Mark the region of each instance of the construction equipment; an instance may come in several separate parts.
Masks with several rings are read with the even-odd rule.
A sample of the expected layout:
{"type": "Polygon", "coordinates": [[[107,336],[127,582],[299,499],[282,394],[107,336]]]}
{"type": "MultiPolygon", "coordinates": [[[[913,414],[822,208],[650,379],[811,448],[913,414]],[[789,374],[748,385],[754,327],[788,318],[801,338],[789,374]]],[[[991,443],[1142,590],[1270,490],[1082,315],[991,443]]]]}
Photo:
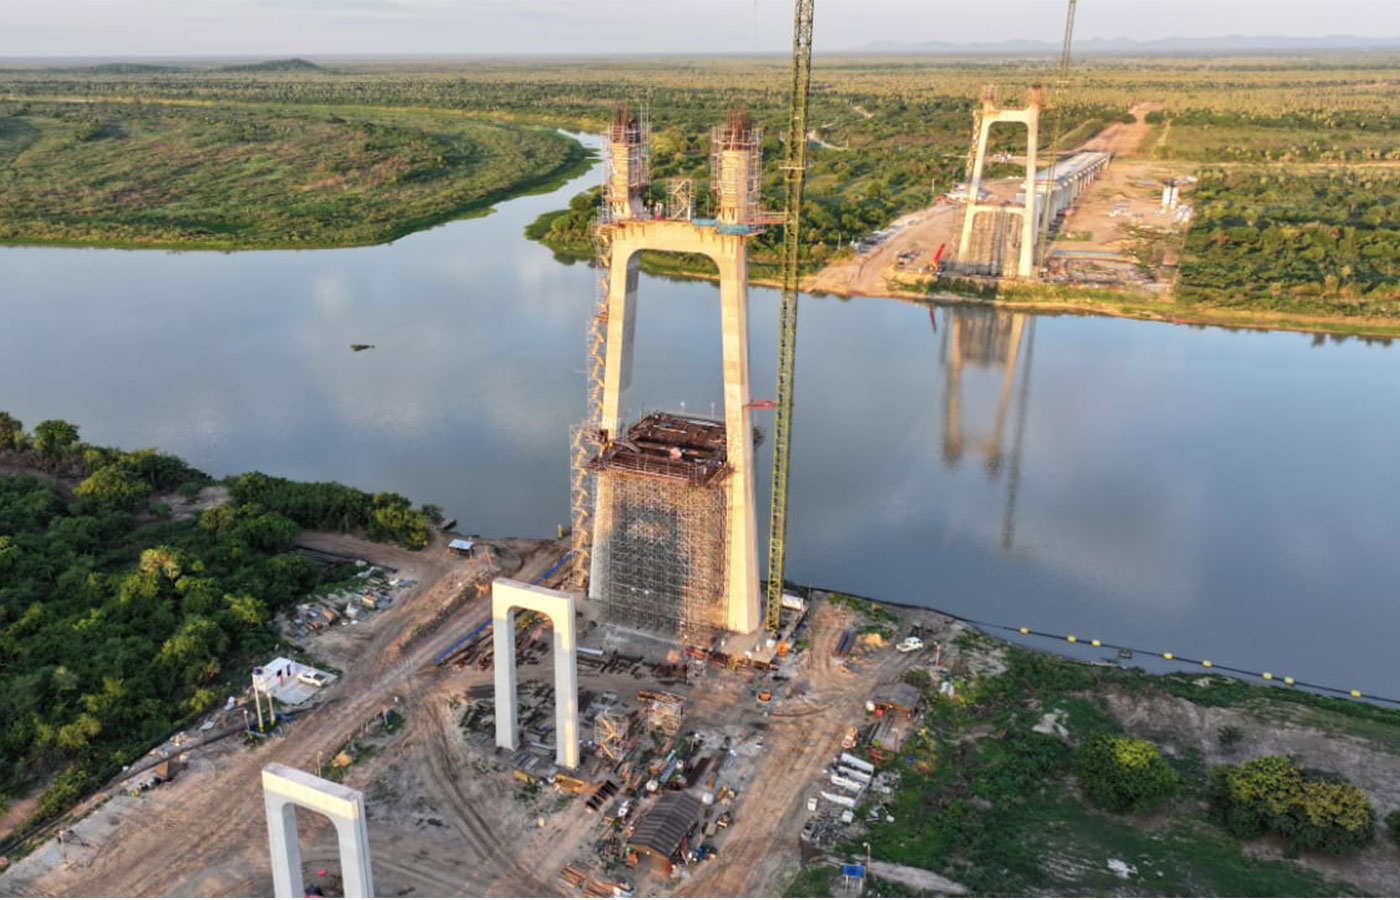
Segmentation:
{"type": "Polygon", "coordinates": [[[1044,206],[1041,217],[1038,250],[1036,254],[1037,268],[1043,266],[1048,249],[1052,202],[1056,180],[1056,169],[1059,158],[1059,144],[1063,127],[1063,103],[1068,81],[1074,23],[1078,0],[1068,0],[1067,15],[1058,75],[1052,107],[1054,111],[1051,143],[1049,147],[1050,161],[1044,206]]]}
{"type": "Polygon", "coordinates": [[[807,112],[810,89],[811,48],[814,0],[794,0],[794,23],[789,118],[784,172],[785,194],[782,289],[777,360],[777,382],[773,431],[774,451],[766,600],[766,627],[771,632],[780,631],[784,567],[797,317],[801,209],[805,176],[807,140],[807,112]]]}
{"type": "Polygon", "coordinates": [[[942,257],[946,249],[946,243],[942,243],[939,247],[929,263],[929,270],[931,274],[937,275],[940,270],[942,257]]]}

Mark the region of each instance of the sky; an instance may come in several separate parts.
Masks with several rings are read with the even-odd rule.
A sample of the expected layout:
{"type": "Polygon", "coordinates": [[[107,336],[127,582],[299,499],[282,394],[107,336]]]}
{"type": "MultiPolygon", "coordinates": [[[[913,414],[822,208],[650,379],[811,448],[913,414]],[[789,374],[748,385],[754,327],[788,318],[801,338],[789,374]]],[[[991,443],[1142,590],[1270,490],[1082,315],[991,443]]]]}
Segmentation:
{"type": "MultiPolygon", "coordinates": [[[[691,53],[783,51],[791,44],[792,0],[0,0],[0,56],[327,56],[376,54],[691,53]]],[[[1117,38],[1211,37],[1224,35],[1315,36],[1322,34],[1400,36],[1400,0],[1155,0],[1080,0],[1076,39],[1117,38]]],[[[1065,12],[1064,0],[999,0],[991,4],[960,0],[816,0],[814,50],[819,53],[860,49],[876,42],[977,41],[1012,39],[1060,40],[1065,12]]]]}

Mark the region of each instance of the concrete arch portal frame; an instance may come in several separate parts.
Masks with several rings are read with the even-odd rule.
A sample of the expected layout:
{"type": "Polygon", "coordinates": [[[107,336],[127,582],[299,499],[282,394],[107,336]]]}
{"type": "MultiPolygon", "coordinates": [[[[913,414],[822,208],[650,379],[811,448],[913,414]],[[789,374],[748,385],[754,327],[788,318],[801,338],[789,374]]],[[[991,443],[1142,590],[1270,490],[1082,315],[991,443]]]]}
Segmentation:
{"type": "MultiPolygon", "coordinates": [[[[726,234],[714,225],[701,225],[689,221],[633,219],[615,222],[609,229],[606,358],[600,428],[608,442],[623,437],[622,393],[631,385],[636,316],[639,256],[646,250],[704,255],[716,263],[719,275],[725,438],[728,473],[725,487],[727,512],[726,628],[740,634],[753,634],[761,626],[758,570],[753,436],[750,394],[747,271],[747,244],[755,230],[726,234]]],[[[591,597],[605,589],[603,554],[594,553],[591,597]]],[[[602,533],[611,501],[600,482],[596,520],[602,533]]]]}
{"type": "Polygon", "coordinates": [[[297,834],[295,808],[299,806],[322,814],[331,820],[337,832],[345,898],[366,898],[374,896],[363,796],[361,792],[279,763],[272,763],[263,769],[262,780],[270,843],[270,853],[275,895],[280,898],[299,898],[305,896],[297,834]]]}
{"type": "Polygon", "coordinates": [[[1043,96],[1039,86],[1033,86],[1028,106],[1022,109],[1006,109],[997,105],[993,94],[984,88],[982,102],[977,113],[977,130],[972,171],[967,190],[967,204],[959,243],[958,262],[965,265],[971,245],[975,222],[979,214],[1004,212],[1021,216],[1021,235],[1017,276],[1024,279],[1033,278],[1036,240],[1036,187],[1038,132],[1043,96]],[[1024,124],[1027,129],[1027,146],[1025,164],[1024,205],[1020,207],[1006,207],[982,203],[980,194],[992,125],[1003,122],[1024,124]]]}
{"type": "Polygon", "coordinates": [[[556,763],[562,767],[575,770],[579,763],[579,753],[576,601],[573,595],[508,579],[498,579],[493,582],[492,600],[496,741],[498,747],[513,750],[518,748],[517,683],[514,615],[519,608],[547,615],[553,625],[556,721],[556,763]]]}

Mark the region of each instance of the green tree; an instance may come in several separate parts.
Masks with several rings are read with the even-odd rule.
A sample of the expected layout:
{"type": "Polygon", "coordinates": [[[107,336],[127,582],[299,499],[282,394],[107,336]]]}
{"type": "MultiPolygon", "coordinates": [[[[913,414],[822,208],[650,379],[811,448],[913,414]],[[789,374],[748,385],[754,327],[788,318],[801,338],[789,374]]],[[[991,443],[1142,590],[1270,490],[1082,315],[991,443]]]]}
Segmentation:
{"type": "Polygon", "coordinates": [[[34,428],[33,445],[36,450],[45,456],[53,458],[65,456],[75,451],[79,441],[79,430],[77,426],[62,420],[44,420],[34,428]]]}
{"type": "Polygon", "coordinates": [[[237,621],[251,625],[261,625],[267,620],[267,606],[260,600],[247,594],[239,596],[225,596],[231,614],[237,621]]]}
{"type": "Polygon", "coordinates": [[[0,411],[0,450],[9,449],[22,449],[26,438],[21,421],[4,411],[0,411]]]}
{"type": "Polygon", "coordinates": [[[1089,799],[1112,812],[1147,811],[1176,792],[1178,781],[1177,773],[1169,766],[1153,743],[1123,735],[1100,733],[1085,739],[1074,753],[1073,764],[1081,785],[1089,799]]]}
{"type": "Polygon", "coordinates": [[[147,497],[151,491],[151,486],[118,465],[108,465],[98,469],[76,487],[74,492],[77,496],[94,500],[103,510],[130,509],[147,497]]]}

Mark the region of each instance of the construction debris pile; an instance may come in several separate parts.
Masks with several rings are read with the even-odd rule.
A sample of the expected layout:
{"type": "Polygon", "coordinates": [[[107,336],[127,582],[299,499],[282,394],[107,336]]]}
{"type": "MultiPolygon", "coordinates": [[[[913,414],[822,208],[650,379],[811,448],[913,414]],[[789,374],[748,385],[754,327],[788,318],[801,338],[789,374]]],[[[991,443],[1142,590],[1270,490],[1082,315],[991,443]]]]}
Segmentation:
{"type": "Polygon", "coordinates": [[[415,584],[415,579],[391,577],[394,570],[387,567],[374,566],[362,568],[356,575],[365,582],[362,588],[345,590],[297,605],[295,613],[285,630],[289,637],[304,641],[313,633],[341,622],[348,624],[362,621],[393,603],[397,594],[415,584]]]}

